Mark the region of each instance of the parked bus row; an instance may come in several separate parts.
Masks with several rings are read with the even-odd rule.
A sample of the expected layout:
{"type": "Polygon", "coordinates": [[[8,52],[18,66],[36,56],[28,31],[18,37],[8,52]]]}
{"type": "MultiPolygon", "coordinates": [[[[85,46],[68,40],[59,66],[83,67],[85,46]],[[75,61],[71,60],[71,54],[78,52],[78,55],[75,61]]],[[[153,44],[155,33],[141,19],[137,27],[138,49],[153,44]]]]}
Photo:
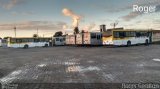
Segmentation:
{"type": "Polygon", "coordinates": [[[146,44],[146,45],[152,42],[152,36],[151,31],[146,31],[138,30],[140,31],[136,30],[137,31],[133,30],[113,30],[109,31],[109,30],[105,32],[95,32],[79,33],[80,34],[66,36],[66,45],[90,45],[94,46],[105,45],[115,45],[119,46],[124,45],[130,46],[131,45],[142,44],[146,44]]]}
{"type": "Polygon", "coordinates": [[[70,35],[68,35],[60,37],[46,37],[48,38],[40,37],[36,38],[32,37],[28,38],[25,37],[21,38],[8,38],[6,41],[2,39],[0,41],[0,46],[5,46],[6,44],[6,47],[21,48],[36,47],[40,47],[57,46],[69,45],[84,46],[108,46],[106,45],[128,46],[140,44],[144,44],[147,45],[151,43],[153,43],[160,42],[160,30],[127,30],[126,28],[126,30],[122,28],[117,28],[119,29],[107,29],[106,31],[96,32],[87,32],[70,35]]]}
{"type": "Polygon", "coordinates": [[[107,31],[97,32],[92,32],[80,33],[73,35],[67,35],[66,38],[66,45],[83,45],[98,46],[102,45],[103,46],[111,45],[122,46],[129,46],[134,45],[143,44],[147,45],[151,43],[155,43],[160,42],[160,30],[138,30],[128,29],[119,28],[115,29],[107,29],[107,31]]]}

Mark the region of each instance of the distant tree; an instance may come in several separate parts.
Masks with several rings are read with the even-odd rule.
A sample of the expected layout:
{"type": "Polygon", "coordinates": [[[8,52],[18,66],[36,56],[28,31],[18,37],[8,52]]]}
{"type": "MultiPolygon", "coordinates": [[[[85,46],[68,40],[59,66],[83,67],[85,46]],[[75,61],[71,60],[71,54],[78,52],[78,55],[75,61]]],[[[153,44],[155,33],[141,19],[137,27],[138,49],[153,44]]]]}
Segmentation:
{"type": "Polygon", "coordinates": [[[77,27],[75,27],[74,32],[74,34],[78,34],[79,32],[79,28],[77,27]]]}
{"type": "Polygon", "coordinates": [[[1,36],[0,39],[2,39],[1,36]]]}
{"type": "Polygon", "coordinates": [[[7,39],[12,37],[5,37],[2,39],[7,39]]]}
{"type": "Polygon", "coordinates": [[[38,34],[33,34],[34,39],[35,38],[39,37],[38,34]]]}
{"type": "Polygon", "coordinates": [[[63,32],[61,31],[59,31],[55,33],[53,37],[56,37],[63,36],[63,32]]]}
{"type": "Polygon", "coordinates": [[[81,33],[85,33],[84,29],[83,31],[82,29],[81,33]]]}

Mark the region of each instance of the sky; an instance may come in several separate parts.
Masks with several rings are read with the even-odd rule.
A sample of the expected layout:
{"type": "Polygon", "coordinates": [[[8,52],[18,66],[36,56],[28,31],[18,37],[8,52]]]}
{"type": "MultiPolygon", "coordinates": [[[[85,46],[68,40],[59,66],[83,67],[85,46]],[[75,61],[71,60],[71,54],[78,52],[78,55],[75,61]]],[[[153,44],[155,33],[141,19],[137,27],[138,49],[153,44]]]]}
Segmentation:
{"type": "Polygon", "coordinates": [[[92,31],[96,31],[99,30],[99,25],[104,24],[105,24],[107,28],[113,28],[112,23],[118,23],[117,27],[123,27],[127,29],[155,29],[160,30],[160,0],[0,0],[0,37],[4,37],[8,36],[10,37],[14,37],[14,29],[13,29],[16,25],[16,31],[17,37],[30,37],[37,33],[37,28],[39,36],[49,37],[54,35],[53,34],[57,31],[62,31],[68,33],[72,32],[73,31],[75,19],[78,20],[80,30],[92,31]],[[133,5],[150,6],[156,6],[156,11],[152,13],[141,13],[133,12],[133,5]]]}

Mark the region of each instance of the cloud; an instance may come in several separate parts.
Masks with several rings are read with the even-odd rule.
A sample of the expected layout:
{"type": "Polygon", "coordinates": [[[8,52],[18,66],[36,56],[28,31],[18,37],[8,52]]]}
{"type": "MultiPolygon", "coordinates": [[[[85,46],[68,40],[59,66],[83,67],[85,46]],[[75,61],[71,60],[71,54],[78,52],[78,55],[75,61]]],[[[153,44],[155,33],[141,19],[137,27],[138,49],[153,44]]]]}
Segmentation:
{"type": "Polygon", "coordinates": [[[119,5],[115,7],[109,8],[112,6],[108,5],[110,6],[102,6],[102,9],[106,9],[104,10],[108,12],[113,12],[111,13],[115,12],[119,12],[127,10],[132,9],[133,5],[136,5],[147,6],[145,5],[150,6],[154,6],[152,5],[156,6],[160,4],[160,0],[137,0],[131,1],[133,0],[129,1],[125,1],[125,0],[123,1],[126,2],[121,5],[119,5]]]}
{"type": "Polygon", "coordinates": [[[160,0],[135,0],[133,4],[134,5],[158,5],[160,2],[160,0]]]}
{"type": "Polygon", "coordinates": [[[17,5],[21,4],[24,0],[6,0],[4,1],[0,1],[0,6],[2,6],[4,8],[9,10],[10,9],[16,6],[17,5]]]}
{"type": "Polygon", "coordinates": [[[6,24],[0,24],[0,30],[11,30],[15,27],[13,26],[16,26],[18,30],[34,30],[38,28],[38,29],[43,30],[54,30],[55,31],[62,30],[64,24],[65,25],[67,24],[64,22],[60,22],[59,20],[59,22],[45,21],[27,21],[25,22],[16,23],[6,24]]]}
{"type": "Polygon", "coordinates": [[[126,21],[130,21],[130,20],[135,18],[143,14],[144,13],[136,12],[131,12],[127,15],[122,17],[122,19],[126,21]]]}
{"type": "Polygon", "coordinates": [[[144,18],[146,19],[141,19],[131,22],[133,23],[128,22],[124,22],[124,25],[123,26],[127,29],[160,29],[160,24],[159,26],[160,22],[160,19],[158,18],[144,18]]]}
{"type": "Polygon", "coordinates": [[[36,14],[32,11],[20,12],[13,11],[15,12],[11,12],[11,15],[15,16],[22,15],[27,16],[36,14]]]}
{"type": "MultiPolygon", "coordinates": [[[[135,18],[144,14],[145,13],[139,12],[130,12],[130,13],[126,15],[121,17],[123,20],[128,21],[129,21],[135,18]]],[[[160,4],[158,4],[157,3],[155,12],[152,13],[160,12],[160,4]]],[[[146,2],[145,4],[147,4],[146,2]]],[[[160,1],[159,0],[159,2],[160,2],[160,1]]],[[[153,2],[152,3],[153,5],[153,2]]],[[[154,3],[155,3],[155,2],[154,1],[154,3]]]]}

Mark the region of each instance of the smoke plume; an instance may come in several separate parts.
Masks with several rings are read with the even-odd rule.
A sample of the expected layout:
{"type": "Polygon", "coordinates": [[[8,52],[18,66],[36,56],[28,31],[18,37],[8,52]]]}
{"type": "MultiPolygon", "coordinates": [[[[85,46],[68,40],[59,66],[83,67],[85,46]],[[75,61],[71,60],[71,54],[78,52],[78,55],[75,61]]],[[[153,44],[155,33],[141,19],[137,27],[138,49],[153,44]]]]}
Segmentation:
{"type": "Polygon", "coordinates": [[[66,8],[65,7],[62,11],[62,13],[66,16],[68,16],[72,18],[73,20],[72,26],[74,27],[78,27],[78,24],[81,18],[81,16],[76,14],[71,10],[66,8]]]}
{"type": "Polygon", "coordinates": [[[96,24],[94,23],[92,23],[83,27],[83,30],[88,31],[94,30],[92,29],[95,28],[96,24]]]}

